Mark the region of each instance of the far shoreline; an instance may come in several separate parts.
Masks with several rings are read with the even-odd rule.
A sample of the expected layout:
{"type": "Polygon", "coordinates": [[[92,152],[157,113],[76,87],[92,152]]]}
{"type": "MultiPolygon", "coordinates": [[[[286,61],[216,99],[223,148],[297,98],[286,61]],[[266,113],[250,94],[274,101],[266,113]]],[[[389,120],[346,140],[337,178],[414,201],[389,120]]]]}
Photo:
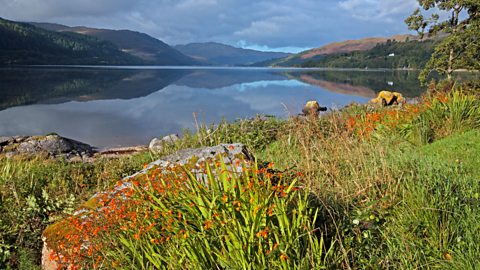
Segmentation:
{"type": "MultiPolygon", "coordinates": [[[[267,67],[241,66],[171,66],[143,65],[12,65],[10,66],[0,66],[0,68],[4,68],[8,67],[13,68],[74,68],[97,69],[114,69],[137,70],[209,70],[277,70],[284,71],[295,70],[308,70],[331,71],[370,71],[374,72],[397,71],[418,71],[421,69],[405,68],[394,68],[396,69],[388,68],[342,68],[320,67],[283,67],[271,66],[267,67]]],[[[463,72],[470,72],[468,71],[460,71],[463,72]]]]}

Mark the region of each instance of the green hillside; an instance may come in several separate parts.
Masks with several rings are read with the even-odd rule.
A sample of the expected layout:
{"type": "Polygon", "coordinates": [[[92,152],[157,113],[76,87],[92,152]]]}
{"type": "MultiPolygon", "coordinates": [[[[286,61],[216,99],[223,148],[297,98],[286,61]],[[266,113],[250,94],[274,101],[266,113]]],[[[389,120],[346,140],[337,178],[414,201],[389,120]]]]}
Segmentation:
{"type": "Polygon", "coordinates": [[[135,64],[142,64],[143,60],[120,51],[115,45],[110,42],[99,40],[96,38],[74,33],[59,33],[41,29],[26,23],[21,23],[5,20],[0,18],[0,65],[37,64],[95,64],[112,65],[135,64]]]}
{"type": "Polygon", "coordinates": [[[422,68],[431,56],[434,48],[438,41],[429,39],[424,41],[412,40],[406,42],[393,40],[388,40],[384,43],[379,43],[371,49],[336,53],[321,54],[314,56],[304,57],[309,51],[303,52],[284,58],[256,63],[252,66],[300,67],[314,67],[339,68],[422,68]]]}
{"type": "Polygon", "coordinates": [[[146,34],[134,31],[126,30],[122,30],[100,29],[80,26],[76,27],[71,27],[59,24],[45,23],[30,23],[33,25],[40,28],[61,33],[76,33],[89,36],[110,42],[119,48],[124,52],[144,60],[148,65],[197,65],[200,63],[192,58],[181,53],[162,41],[146,34]]]}
{"type": "Polygon", "coordinates": [[[405,42],[389,41],[383,44],[379,44],[372,49],[365,51],[361,51],[323,56],[319,56],[306,62],[298,64],[295,66],[308,67],[356,68],[422,68],[429,59],[437,42],[430,40],[426,41],[411,41],[405,42]]]}

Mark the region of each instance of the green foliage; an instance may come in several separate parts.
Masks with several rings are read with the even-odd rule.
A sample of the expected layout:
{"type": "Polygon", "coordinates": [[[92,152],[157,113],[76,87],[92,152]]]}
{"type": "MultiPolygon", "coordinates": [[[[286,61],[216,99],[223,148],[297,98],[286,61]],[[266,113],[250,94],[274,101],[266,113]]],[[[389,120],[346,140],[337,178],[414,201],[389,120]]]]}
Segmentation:
{"type": "Polygon", "coordinates": [[[0,65],[23,64],[130,64],[143,64],[142,60],[120,51],[116,46],[109,42],[99,40],[95,38],[84,35],[72,33],[58,33],[38,28],[26,23],[19,23],[2,19],[0,17],[0,65]]]}
{"type": "MultiPolygon", "coordinates": [[[[212,168],[207,165],[205,178],[190,174],[185,187],[178,186],[173,189],[159,192],[151,188],[146,191],[141,187],[138,195],[130,199],[143,201],[139,204],[151,211],[147,218],[134,228],[122,232],[120,238],[122,246],[105,264],[109,264],[110,260],[120,267],[143,269],[155,268],[160,269],[173,269],[181,266],[190,269],[266,269],[272,267],[276,269],[325,269],[324,244],[320,229],[315,227],[315,216],[318,212],[309,201],[308,193],[297,188],[294,180],[290,183],[283,181],[273,184],[270,177],[264,170],[246,169],[247,164],[243,164],[245,171],[241,173],[233,173],[222,161],[212,168]],[[138,236],[137,226],[151,229],[147,232],[138,236]],[[161,213],[157,217],[152,213],[161,213]]],[[[106,244],[116,239],[118,235],[107,235],[106,244]]],[[[160,174],[155,181],[169,183],[168,177],[162,180],[160,174]]],[[[130,223],[127,219],[123,226],[129,227],[130,223]]]]}
{"type": "Polygon", "coordinates": [[[433,13],[429,18],[425,18],[419,8],[408,18],[405,21],[411,30],[416,30],[423,38],[426,29],[431,37],[440,34],[445,34],[448,36],[440,42],[435,48],[435,50],[419,78],[425,82],[430,72],[435,71],[447,75],[450,80],[454,71],[460,68],[474,70],[479,68],[480,53],[480,40],[478,36],[480,28],[480,3],[475,0],[418,0],[421,8],[425,10],[435,9],[448,13],[449,17],[443,21],[439,21],[440,17],[437,13],[433,13]],[[464,18],[463,14],[467,14],[464,18]]]}
{"type": "Polygon", "coordinates": [[[400,192],[404,195],[399,203],[391,212],[383,229],[383,240],[385,244],[383,258],[394,268],[420,268],[426,265],[448,269],[476,269],[480,266],[478,260],[480,249],[477,243],[480,241],[479,209],[480,187],[478,180],[480,173],[477,166],[480,149],[479,130],[475,130],[466,133],[453,136],[426,146],[416,151],[411,151],[397,156],[396,161],[403,171],[410,171],[409,175],[402,176],[402,183],[400,192]]]}
{"type": "Polygon", "coordinates": [[[91,164],[68,163],[60,160],[45,160],[41,157],[31,160],[0,157],[0,269],[10,268],[33,269],[28,265],[39,265],[42,246],[41,235],[46,226],[72,213],[78,203],[83,201],[96,191],[103,190],[109,187],[114,179],[119,179],[140,169],[144,164],[152,159],[147,155],[113,160],[98,160],[91,164]]]}
{"type": "Polygon", "coordinates": [[[378,44],[372,49],[365,51],[360,51],[348,53],[335,54],[324,56],[319,56],[307,62],[296,64],[294,66],[307,67],[349,68],[410,68],[417,69],[423,67],[430,57],[437,42],[433,40],[419,41],[413,41],[399,42],[390,40],[383,44],[378,44]],[[388,56],[393,53],[396,56],[388,56]]]}
{"type": "Polygon", "coordinates": [[[266,116],[258,116],[254,118],[242,120],[242,119],[237,120],[232,123],[225,121],[220,122],[218,125],[204,126],[200,128],[196,134],[197,138],[201,143],[201,145],[206,145],[210,146],[217,145],[221,143],[234,143],[241,142],[254,150],[262,150],[277,139],[278,134],[282,133],[285,121],[274,117],[266,116]]]}
{"type": "Polygon", "coordinates": [[[456,132],[460,132],[471,129],[480,128],[480,102],[476,96],[462,94],[461,91],[453,91],[436,98],[425,101],[430,103],[426,110],[423,110],[418,117],[410,125],[405,125],[403,130],[408,138],[413,142],[417,144],[426,144],[448,136],[456,132]]]}

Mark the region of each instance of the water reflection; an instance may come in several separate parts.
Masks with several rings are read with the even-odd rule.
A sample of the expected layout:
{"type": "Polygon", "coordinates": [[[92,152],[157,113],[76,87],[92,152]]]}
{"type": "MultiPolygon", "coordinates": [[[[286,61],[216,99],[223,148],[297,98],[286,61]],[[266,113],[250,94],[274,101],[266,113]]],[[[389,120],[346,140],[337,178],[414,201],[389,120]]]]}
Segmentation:
{"type": "Polygon", "coordinates": [[[331,71],[258,69],[226,69],[210,70],[188,69],[151,69],[145,70],[76,68],[24,68],[0,70],[0,135],[23,135],[42,134],[53,132],[100,147],[146,144],[152,137],[165,134],[181,132],[182,128],[194,128],[194,119],[191,113],[196,113],[200,121],[207,123],[217,122],[224,118],[230,120],[249,117],[259,114],[269,114],[283,117],[298,113],[306,100],[314,99],[329,107],[340,107],[352,102],[365,102],[379,91],[389,87],[388,82],[393,81],[394,86],[408,87],[407,96],[417,95],[421,91],[414,75],[401,73],[387,73],[331,71]]]}

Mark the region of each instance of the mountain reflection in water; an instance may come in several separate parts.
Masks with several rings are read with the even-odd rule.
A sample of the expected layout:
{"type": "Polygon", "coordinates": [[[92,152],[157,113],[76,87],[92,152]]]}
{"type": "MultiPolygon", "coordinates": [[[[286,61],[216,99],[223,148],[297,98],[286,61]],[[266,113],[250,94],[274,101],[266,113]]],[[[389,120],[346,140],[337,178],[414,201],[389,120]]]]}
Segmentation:
{"type": "Polygon", "coordinates": [[[339,108],[352,102],[366,102],[380,90],[386,89],[399,91],[410,97],[419,95],[422,90],[417,81],[418,73],[398,71],[379,72],[279,69],[177,69],[77,68],[56,68],[24,68],[0,69],[0,136],[44,134],[53,132],[100,147],[105,147],[146,144],[152,137],[181,132],[185,128],[193,128],[194,119],[192,114],[196,113],[200,121],[210,124],[225,119],[229,120],[252,117],[258,114],[267,114],[282,117],[297,114],[306,101],[314,99],[326,106],[339,108]]]}

